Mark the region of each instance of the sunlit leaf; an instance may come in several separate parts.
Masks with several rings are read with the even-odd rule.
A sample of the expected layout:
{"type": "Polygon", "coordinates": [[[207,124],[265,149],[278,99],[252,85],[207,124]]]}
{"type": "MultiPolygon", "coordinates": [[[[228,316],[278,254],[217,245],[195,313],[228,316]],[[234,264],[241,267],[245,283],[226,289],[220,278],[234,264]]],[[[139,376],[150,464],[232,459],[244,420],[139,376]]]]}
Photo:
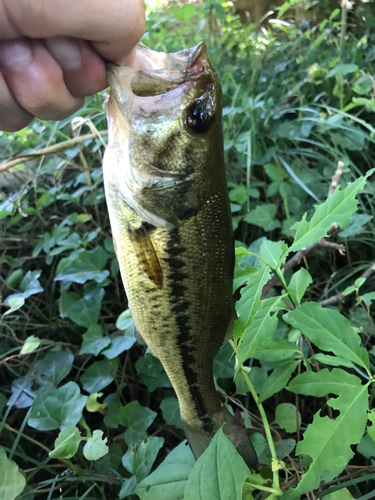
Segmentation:
{"type": "Polygon", "coordinates": [[[13,500],[25,489],[26,482],[24,475],[20,472],[17,464],[13,461],[8,459],[5,452],[4,448],[0,447],[0,500],[13,500]]]}
{"type": "Polygon", "coordinates": [[[103,437],[103,431],[99,430],[94,430],[92,437],[89,437],[83,448],[83,454],[87,460],[97,460],[103,456],[108,453],[107,437],[103,437]]]}
{"type": "Polygon", "coordinates": [[[55,442],[54,450],[49,453],[50,458],[66,458],[68,459],[74,456],[78,450],[79,445],[81,441],[81,436],[79,431],[76,426],[69,426],[62,430],[59,434],[55,442]]]}
{"type": "Polygon", "coordinates": [[[300,413],[296,408],[294,404],[288,403],[281,403],[276,407],[275,416],[275,421],[280,427],[284,429],[289,433],[293,433],[297,431],[297,414],[298,416],[298,424],[300,427],[302,422],[300,413]]]}

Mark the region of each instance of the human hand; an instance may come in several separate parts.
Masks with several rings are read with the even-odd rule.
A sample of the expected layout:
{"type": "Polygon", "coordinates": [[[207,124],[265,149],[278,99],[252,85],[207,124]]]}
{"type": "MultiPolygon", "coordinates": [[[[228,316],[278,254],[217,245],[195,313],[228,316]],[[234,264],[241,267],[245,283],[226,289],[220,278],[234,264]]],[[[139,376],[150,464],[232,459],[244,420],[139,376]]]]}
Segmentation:
{"type": "Polygon", "coordinates": [[[131,66],[134,60],[135,48],[144,31],[144,0],[0,0],[0,131],[17,131],[29,124],[35,117],[45,120],[60,120],[69,116],[80,108],[84,101],[84,97],[100,91],[107,87],[104,59],[131,66]]]}

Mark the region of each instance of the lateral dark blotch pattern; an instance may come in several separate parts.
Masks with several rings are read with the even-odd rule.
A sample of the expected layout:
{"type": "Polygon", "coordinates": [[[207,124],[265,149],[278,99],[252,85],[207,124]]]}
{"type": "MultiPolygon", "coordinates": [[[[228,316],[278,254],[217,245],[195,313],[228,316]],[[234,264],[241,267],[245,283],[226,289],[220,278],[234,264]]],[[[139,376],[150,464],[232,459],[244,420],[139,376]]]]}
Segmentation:
{"type": "Polygon", "coordinates": [[[186,297],[187,288],[184,283],[188,275],[184,271],[185,264],[182,256],[185,250],[182,246],[178,228],[170,230],[170,237],[167,249],[168,257],[163,259],[169,266],[168,278],[170,291],[169,298],[172,312],[176,315],[175,319],[178,332],[176,339],[182,362],[182,366],[193,401],[199,418],[207,414],[207,411],[204,400],[198,385],[198,377],[193,365],[196,360],[190,344],[191,340],[192,328],[189,319],[188,311],[190,304],[186,297]]]}

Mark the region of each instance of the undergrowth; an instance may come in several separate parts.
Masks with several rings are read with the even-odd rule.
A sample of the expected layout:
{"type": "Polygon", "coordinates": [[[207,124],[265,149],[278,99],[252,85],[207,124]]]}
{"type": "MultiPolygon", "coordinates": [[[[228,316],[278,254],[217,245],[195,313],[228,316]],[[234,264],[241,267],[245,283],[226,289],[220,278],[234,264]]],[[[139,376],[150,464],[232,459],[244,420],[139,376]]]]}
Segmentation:
{"type": "Polygon", "coordinates": [[[372,10],[361,10],[354,25],[348,24],[346,39],[339,38],[343,25],[339,10],[314,27],[304,23],[296,27],[286,12],[258,31],[254,25],[243,26],[229,5],[212,0],[198,8],[191,4],[149,12],[144,42],[156,50],[175,51],[205,40],[222,82],[226,165],[236,241],[235,284],[238,317],[233,339],[223,347],[215,359],[214,374],[224,403],[241,411],[261,464],[259,474],[252,474],[221,431],[196,464],[184,440],[176,396],[158,358],[137,343],[113,247],[104,195],[101,166],[106,137],[106,122],[103,107],[106,92],[87,100],[85,106],[71,118],[55,123],[37,121],[17,134],[0,133],[0,284],[2,312],[0,319],[0,498],[75,498],[206,499],[323,498],[371,498],[375,476],[375,440],[373,403],[374,351],[373,344],[374,256],[374,131],[375,91],[372,10]]]}

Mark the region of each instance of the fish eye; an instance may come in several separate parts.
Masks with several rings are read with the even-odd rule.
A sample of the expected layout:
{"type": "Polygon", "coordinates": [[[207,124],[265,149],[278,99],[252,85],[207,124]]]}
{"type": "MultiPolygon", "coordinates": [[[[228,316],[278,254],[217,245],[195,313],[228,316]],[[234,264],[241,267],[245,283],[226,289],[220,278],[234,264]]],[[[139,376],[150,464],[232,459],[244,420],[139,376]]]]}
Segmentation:
{"type": "Polygon", "coordinates": [[[190,129],[194,131],[199,133],[203,133],[207,131],[213,121],[214,115],[212,106],[208,102],[202,101],[196,101],[187,109],[186,116],[186,122],[190,129]]]}

